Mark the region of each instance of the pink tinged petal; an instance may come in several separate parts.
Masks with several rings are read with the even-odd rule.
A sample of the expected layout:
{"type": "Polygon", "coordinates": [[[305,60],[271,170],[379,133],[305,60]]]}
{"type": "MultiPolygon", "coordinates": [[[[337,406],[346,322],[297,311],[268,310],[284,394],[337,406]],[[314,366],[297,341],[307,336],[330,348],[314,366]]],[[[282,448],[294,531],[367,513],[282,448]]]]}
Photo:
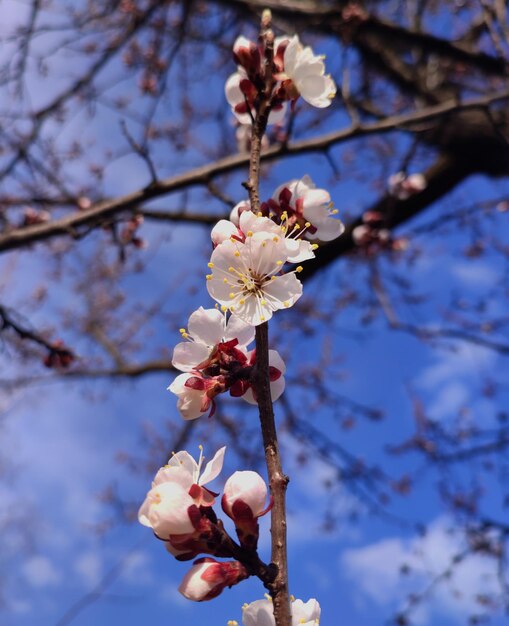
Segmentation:
{"type": "Polygon", "coordinates": [[[345,228],[344,224],[338,219],[336,219],[329,217],[313,223],[313,224],[317,230],[314,234],[309,236],[310,239],[318,239],[322,241],[331,241],[337,238],[344,232],[345,228]]]}
{"type": "Polygon", "coordinates": [[[214,227],[211,232],[211,239],[214,245],[217,245],[228,239],[233,235],[238,235],[238,230],[236,226],[231,221],[222,219],[214,227]]]}
{"type": "Polygon", "coordinates": [[[303,201],[304,214],[306,214],[306,211],[316,206],[321,206],[325,207],[330,203],[331,199],[330,194],[326,190],[313,188],[314,189],[307,189],[303,195],[304,203],[303,201]]]}
{"type": "Polygon", "coordinates": [[[145,500],[141,506],[138,512],[138,521],[143,525],[151,528],[151,524],[148,518],[148,514],[150,509],[150,504],[151,502],[147,496],[145,500]]]}
{"type": "Polygon", "coordinates": [[[262,231],[275,234],[280,234],[280,228],[271,220],[265,217],[256,216],[252,211],[244,211],[240,217],[240,227],[243,233],[246,234],[250,231],[254,233],[262,231]]]}
{"type": "Polygon", "coordinates": [[[199,486],[206,484],[211,481],[218,476],[221,471],[224,461],[224,455],[227,447],[222,447],[217,451],[212,460],[208,462],[202,475],[198,482],[199,486]]]}
{"type": "Polygon", "coordinates": [[[171,459],[170,460],[168,466],[161,468],[157,473],[152,484],[153,487],[161,484],[165,482],[171,482],[179,485],[187,491],[193,482],[193,472],[179,465],[170,465],[171,459]]]}
{"type": "Polygon", "coordinates": [[[216,309],[205,309],[201,307],[189,317],[188,327],[190,335],[197,341],[208,346],[213,347],[222,340],[224,329],[224,315],[216,309]]]}
{"type": "Polygon", "coordinates": [[[193,532],[194,528],[188,514],[188,508],[194,504],[193,500],[185,490],[179,485],[172,483],[164,483],[157,486],[150,491],[148,496],[152,501],[149,508],[148,517],[152,528],[157,535],[163,539],[167,538],[172,534],[181,534],[193,532]]]}
{"type": "Polygon", "coordinates": [[[208,346],[201,343],[187,342],[181,342],[175,347],[172,359],[172,363],[175,368],[184,372],[189,372],[193,370],[209,356],[210,350],[208,346]]]}
{"type": "Polygon", "coordinates": [[[287,308],[293,305],[302,295],[302,284],[293,273],[290,273],[285,275],[276,277],[276,279],[267,284],[263,291],[275,309],[287,308]]]}
{"type": "Polygon", "coordinates": [[[210,571],[209,576],[206,575],[210,568],[214,569],[220,564],[207,562],[205,563],[195,564],[184,577],[178,589],[181,594],[188,599],[194,601],[201,601],[205,600],[207,596],[220,581],[219,579],[216,584],[211,578],[216,578],[213,576],[214,570],[210,571]]]}
{"type": "Polygon", "coordinates": [[[283,103],[281,107],[277,109],[274,109],[270,112],[268,120],[268,124],[274,125],[281,124],[284,120],[286,115],[287,109],[287,103],[283,103]]]}
{"type": "Polygon", "coordinates": [[[186,451],[179,451],[171,456],[167,464],[171,468],[177,468],[187,473],[189,477],[190,483],[194,482],[194,478],[197,474],[198,470],[198,465],[194,458],[186,451]]]}
{"type": "Polygon", "coordinates": [[[245,124],[252,124],[251,116],[247,112],[242,113],[235,110],[238,105],[245,105],[246,102],[245,97],[241,90],[240,85],[241,80],[244,80],[244,76],[237,72],[231,75],[228,79],[225,85],[225,92],[226,98],[231,107],[233,113],[240,123],[245,124]]]}
{"type": "Polygon", "coordinates": [[[228,321],[225,334],[225,342],[237,338],[239,343],[237,347],[240,349],[244,346],[249,345],[254,340],[255,334],[255,330],[253,326],[235,316],[231,316],[228,321]]]}
{"type": "Polygon", "coordinates": [[[250,386],[242,396],[240,397],[247,402],[252,405],[256,405],[258,404],[256,399],[255,399],[253,390],[250,386]]]}
{"type": "Polygon", "coordinates": [[[232,210],[230,214],[230,220],[234,225],[239,226],[240,220],[240,215],[245,211],[251,211],[251,206],[249,200],[243,200],[236,205],[232,210]]]}
{"type": "Polygon", "coordinates": [[[292,81],[296,84],[298,88],[300,82],[307,78],[311,76],[323,76],[325,71],[325,67],[323,61],[318,57],[314,57],[314,59],[308,63],[300,64],[295,70],[292,76],[292,81]]]}

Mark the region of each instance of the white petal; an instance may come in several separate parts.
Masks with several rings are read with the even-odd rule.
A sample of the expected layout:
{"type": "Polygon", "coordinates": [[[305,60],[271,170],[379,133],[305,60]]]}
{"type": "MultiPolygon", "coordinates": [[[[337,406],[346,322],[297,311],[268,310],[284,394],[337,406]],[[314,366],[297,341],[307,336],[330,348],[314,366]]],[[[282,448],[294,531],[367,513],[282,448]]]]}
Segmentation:
{"type": "Polygon", "coordinates": [[[171,468],[180,468],[184,471],[188,473],[192,484],[194,477],[198,469],[198,465],[195,459],[186,451],[179,451],[171,456],[167,464],[171,468]]]}
{"type": "Polygon", "coordinates": [[[315,234],[308,237],[310,238],[318,239],[322,241],[331,241],[337,238],[344,232],[345,228],[344,224],[339,219],[335,219],[331,217],[326,218],[326,219],[313,223],[317,230],[315,234]]]}
{"type": "Polygon", "coordinates": [[[181,342],[175,347],[172,359],[172,363],[175,368],[187,373],[194,369],[207,358],[210,352],[210,348],[208,346],[201,343],[189,342],[181,342]]]}
{"type": "Polygon", "coordinates": [[[255,330],[253,326],[245,322],[232,314],[228,321],[225,336],[225,340],[228,341],[232,339],[238,339],[239,347],[247,346],[254,340],[255,334],[255,330]]]}
{"type": "Polygon", "coordinates": [[[316,599],[311,599],[305,603],[301,599],[297,599],[292,602],[291,612],[292,610],[292,626],[295,626],[307,623],[313,623],[320,618],[321,610],[320,606],[316,599]]]}
{"type": "Polygon", "coordinates": [[[253,391],[251,387],[249,387],[245,393],[240,397],[247,402],[252,405],[256,405],[258,404],[254,397],[253,391]]]}
{"type": "Polygon", "coordinates": [[[214,244],[217,245],[228,239],[233,235],[238,235],[238,230],[236,226],[231,221],[222,219],[215,225],[211,232],[211,239],[214,244]]]}
{"type": "Polygon", "coordinates": [[[279,397],[283,394],[285,387],[285,380],[284,376],[282,376],[276,380],[270,383],[270,387],[272,403],[279,399],[279,397]]]}
{"type": "Polygon", "coordinates": [[[298,300],[302,294],[302,284],[293,273],[289,273],[282,276],[278,276],[275,280],[271,281],[264,289],[264,293],[270,298],[271,303],[275,309],[286,308],[293,305],[298,300]]]}
{"type": "Polygon", "coordinates": [[[290,40],[289,44],[286,48],[284,55],[284,69],[285,73],[291,76],[295,69],[298,55],[302,49],[298,36],[294,35],[290,40]]]}
{"type": "Polygon", "coordinates": [[[204,485],[216,478],[221,471],[224,461],[224,457],[226,446],[219,449],[214,456],[212,460],[208,462],[203,472],[201,477],[198,482],[199,485],[204,485]]]}
{"type": "Polygon", "coordinates": [[[243,607],[243,613],[242,620],[244,626],[275,626],[275,621],[273,613],[273,605],[271,601],[263,599],[255,601],[246,606],[243,607]]]}
{"type": "Polygon", "coordinates": [[[189,334],[197,341],[208,346],[212,347],[221,341],[224,333],[224,316],[218,309],[205,309],[201,307],[190,316],[188,324],[189,334]]]}
{"type": "Polygon", "coordinates": [[[277,369],[283,374],[286,372],[286,366],[283,360],[279,354],[276,350],[269,350],[269,365],[277,369]]]}
{"type": "Polygon", "coordinates": [[[309,242],[302,239],[287,239],[285,240],[288,254],[288,261],[292,263],[299,263],[314,258],[315,254],[309,242]]]}
{"type": "Polygon", "coordinates": [[[260,301],[260,300],[253,295],[243,296],[243,304],[237,303],[234,309],[234,315],[239,317],[247,323],[253,326],[257,326],[271,318],[274,309],[268,301],[263,306],[260,301]]]}
{"type": "Polygon", "coordinates": [[[153,481],[152,486],[160,485],[165,482],[172,482],[178,484],[187,491],[193,483],[193,469],[188,467],[181,466],[177,463],[171,464],[172,459],[170,459],[167,466],[159,469],[153,481]]]}

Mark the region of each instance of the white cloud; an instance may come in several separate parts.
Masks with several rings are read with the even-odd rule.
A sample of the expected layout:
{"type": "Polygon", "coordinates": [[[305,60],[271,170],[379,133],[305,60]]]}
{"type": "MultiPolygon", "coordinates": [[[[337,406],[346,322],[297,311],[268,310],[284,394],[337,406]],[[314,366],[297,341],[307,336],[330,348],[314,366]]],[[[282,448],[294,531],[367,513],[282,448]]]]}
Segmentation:
{"type": "Polygon", "coordinates": [[[48,558],[41,556],[34,556],[23,564],[23,573],[28,583],[34,587],[38,587],[40,588],[57,585],[61,580],[61,575],[55,568],[53,564],[48,558]]]}
{"type": "MultiPolygon", "coordinates": [[[[448,518],[439,518],[430,525],[427,535],[406,540],[398,537],[385,539],[364,547],[344,551],[340,558],[340,566],[345,576],[354,582],[361,600],[367,599],[394,612],[405,605],[405,598],[410,592],[418,593],[427,588],[432,581],[450,567],[453,559],[465,549],[465,538],[457,532],[453,534],[450,530],[454,525],[448,518]],[[408,573],[402,574],[401,569],[404,565],[409,568],[408,573]]],[[[418,615],[412,614],[414,620],[423,623],[430,621],[433,612],[460,619],[480,610],[476,599],[479,595],[500,593],[497,577],[496,561],[476,553],[453,565],[451,576],[437,585],[430,596],[419,609],[418,615]]]]}

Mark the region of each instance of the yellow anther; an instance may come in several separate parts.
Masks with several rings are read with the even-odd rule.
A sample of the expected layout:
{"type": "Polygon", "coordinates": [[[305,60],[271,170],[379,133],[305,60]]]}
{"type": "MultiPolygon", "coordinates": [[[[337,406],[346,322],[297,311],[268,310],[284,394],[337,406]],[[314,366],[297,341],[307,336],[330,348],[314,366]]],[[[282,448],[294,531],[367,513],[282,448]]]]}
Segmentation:
{"type": "Polygon", "coordinates": [[[235,272],[235,268],[231,266],[228,268],[229,273],[230,272],[235,272]]]}
{"type": "Polygon", "coordinates": [[[244,299],[241,299],[240,301],[239,299],[239,303],[240,305],[244,305],[245,304],[245,300],[244,299]]]}
{"type": "Polygon", "coordinates": [[[228,279],[226,278],[224,278],[223,281],[226,285],[228,283],[228,279]]]}
{"type": "Polygon", "coordinates": [[[285,308],[288,308],[290,305],[288,301],[286,301],[283,303],[285,308]]]}
{"type": "Polygon", "coordinates": [[[266,247],[266,241],[263,241],[262,243],[262,247],[266,247]]]}
{"type": "Polygon", "coordinates": [[[273,281],[276,279],[276,276],[272,276],[270,280],[273,281]]]}
{"type": "Polygon", "coordinates": [[[290,599],[293,603],[295,600],[295,596],[292,595],[294,594],[290,595],[290,599]]]}
{"type": "Polygon", "coordinates": [[[312,225],[311,224],[310,222],[305,222],[305,227],[308,228],[312,225]]]}
{"type": "Polygon", "coordinates": [[[199,444],[198,447],[200,451],[203,451],[203,445],[201,444],[199,444]]]}
{"type": "Polygon", "coordinates": [[[338,209],[333,209],[331,213],[334,215],[335,215],[340,212],[339,211],[338,209]]]}
{"type": "Polygon", "coordinates": [[[181,335],[183,339],[187,339],[189,336],[186,332],[182,332],[184,333],[181,333],[181,335]]]}
{"type": "Polygon", "coordinates": [[[251,237],[253,236],[253,232],[252,231],[248,231],[246,235],[248,236],[246,237],[251,237]]]}
{"type": "Polygon", "coordinates": [[[242,610],[244,610],[249,607],[249,604],[248,603],[244,603],[242,606],[242,610]]]}
{"type": "Polygon", "coordinates": [[[212,269],[214,267],[214,263],[210,262],[207,264],[208,267],[212,269]]]}
{"type": "Polygon", "coordinates": [[[224,305],[221,306],[221,311],[224,313],[228,310],[228,309],[229,308],[224,305]]]}
{"type": "Polygon", "coordinates": [[[229,309],[233,314],[234,310],[234,307],[232,306],[231,305],[229,309]]]}
{"type": "Polygon", "coordinates": [[[235,297],[235,293],[231,292],[229,295],[230,299],[234,299],[235,297]]]}
{"type": "Polygon", "coordinates": [[[180,328],[179,331],[181,334],[185,333],[186,331],[186,329],[184,328],[180,328]]]}
{"type": "Polygon", "coordinates": [[[206,275],[206,280],[208,281],[212,279],[212,275],[208,274],[210,275],[206,275]]]}
{"type": "Polygon", "coordinates": [[[294,226],[294,230],[298,230],[302,227],[300,225],[296,223],[294,226]]]}
{"type": "Polygon", "coordinates": [[[261,316],[260,319],[263,323],[265,321],[265,317],[263,316],[261,316]]]}
{"type": "Polygon", "coordinates": [[[280,260],[279,260],[275,263],[279,266],[282,266],[284,262],[280,260]]]}
{"type": "Polygon", "coordinates": [[[311,247],[312,250],[315,250],[319,248],[319,245],[315,243],[316,244],[312,244],[311,247]]]}
{"type": "Polygon", "coordinates": [[[297,273],[299,273],[303,271],[303,267],[302,266],[298,266],[295,271],[297,273]]]}
{"type": "Polygon", "coordinates": [[[263,306],[265,306],[267,303],[267,301],[265,300],[261,300],[260,304],[263,306]]]}
{"type": "Polygon", "coordinates": [[[273,239],[273,241],[277,243],[279,240],[279,239],[276,235],[273,239]]]}
{"type": "Polygon", "coordinates": [[[257,213],[257,217],[263,217],[263,215],[261,211],[260,211],[257,213]]]}
{"type": "Polygon", "coordinates": [[[240,253],[237,249],[234,253],[234,256],[239,257],[240,255],[240,253]]]}

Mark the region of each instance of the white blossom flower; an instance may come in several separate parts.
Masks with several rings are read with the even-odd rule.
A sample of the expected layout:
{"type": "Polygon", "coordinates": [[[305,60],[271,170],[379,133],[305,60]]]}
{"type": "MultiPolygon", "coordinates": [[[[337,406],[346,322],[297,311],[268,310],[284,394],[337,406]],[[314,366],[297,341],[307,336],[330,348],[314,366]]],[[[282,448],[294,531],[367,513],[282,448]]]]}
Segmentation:
{"type": "Polygon", "coordinates": [[[194,500],[184,488],[177,482],[162,482],[152,487],[138,513],[138,518],[141,524],[151,528],[158,537],[167,540],[171,534],[184,534],[193,532],[194,528],[189,515],[189,507],[196,506],[194,500]]]}
{"type": "Polygon", "coordinates": [[[183,596],[190,600],[199,602],[209,600],[219,595],[225,587],[229,587],[248,577],[247,572],[242,564],[236,561],[219,562],[207,557],[207,558],[198,559],[189,571],[185,576],[178,590],[183,596]]]}
{"type": "Polygon", "coordinates": [[[289,94],[292,99],[300,96],[311,105],[320,108],[324,108],[329,106],[336,93],[336,86],[330,75],[325,74],[324,56],[316,56],[310,47],[303,47],[299,41],[299,37],[296,35],[290,39],[284,53],[284,73],[278,76],[281,80],[290,79],[291,83],[289,94]],[[297,91],[295,95],[291,92],[297,91]]]}
{"type": "MultiPolygon", "coordinates": [[[[239,66],[238,71],[230,75],[225,84],[225,95],[233,113],[237,119],[242,124],[252,124],[252,119],[256,118],[256,111],[254,105],[257,94],[256,88],[249,79],[245,70],[239,66]]],[[[274,107],[269,115],[268,124],[279,124],[283,122],[286,113],[287,103],[281,103],[274,107]]]]}
{"type": "Polygon", "coordinates": [[[178,396],[177,407],[184,420],[190,420],[197,419],[210,411],[214,394],[214,389],[210,387],[216,383],[212,380],[208,381],[194,372],[193,373],[179,374],[167,389],[178,396]]]}
{"type": "Polygon", "coordinates": [[[176,345],[173,354],[172,363],[174,367],[184,372],[191,372],[197,369],[199,365],[206,362],[216,348],[218,344],[231,341],[236,339],[239,343],[235,346],[241,350],[245,351],[246,346],[254,340],[255,332],[254,328],[237,317],[231,316],[227,321],[225,313],[213,308],[208,310],[201,307],[192,313],[188,321],[188,330],[181,329],[181,336],[187,340],[176,345]]]}
{"type": "MultiPolygon", "coordinates": [[[[244,626],[275,626],[272,600],[268,597],[263,600],[258,600],[248,604],[244,605],[242,621],[244,626]]],[[[305,603],[302,600],[294,599],[291,604],[292,620],[292,626],[315,626],[319,624],[321,611],[319,603],[314,598],[305,603]]]]}
{"type": "Polygon", "coordinates": [[[216,478],[222,468],[226,447],[221,447],[206,465],[200,477],[203,460],[203,449],[200,445],[200,454],[198,462],[186,451],[180,451],[172,455],[167,464],[158,470],[145,500],[139,510],[138,517],[140,523],[153,529],[156,534],[162,538],[166,538],[170,534],[181,534],[193,532],[194,528],[188,514],[189,507],[193,505],[211,505],[214,501],[213,496],[205,489],[200,489],[206,484],[216,478]]]}
{"type": "Polygon", "coordinates": [[[246,471],[237,471],[226,481],[223,492],[222,507],[226,514],[232,518],[236,517],[235,505],[239,502],[241,506],[247,505],[251,511],[253,518],[257,518],[264,514],[267,510],[267,495],[268,491],[266,483],[258,473],[253,471],[248,470],[246,471]]]}
{"type": "Polygon", "coordinates": [[[207,278],[208,292],[224,309],[228,309],[245,322],[254,326],[261,324],[271,318],[274,311],[292,306],[302,295],[302,285],[295,275],[303,269],[299,266],[294,272],[280,274],[283,265],[288,259],[288,253],[284,239],[267,232],[247,233],[246,241],[242,242],[233,239],[225,241],[216,247],[212,254],[209,266],[213,272],[207,278]]]}
{"type": "Polygon", "coordinates": [[[243,200],[238,203],[232,210],[230,214],[229,219],[235,226],[239,226],[240,222],[240,217],[243,212],[247,211],[251,211],[251,206],[249,200],[243,200]]]}
{"type": "Polygon", "coordinates": [[[329,193],[323,189],[317,189],[310,177],[306,175],[301,179],[295,179],[281,185],[276,190],[267,204],[269,209],[279,215],[286,213],[289,224],[298,223],[302,226],[309,223],[304,236],[310,240],[330,241],[341,235],[345,228],[341,221],[333,217],[338,211],[334,209],[329,193]]]}

